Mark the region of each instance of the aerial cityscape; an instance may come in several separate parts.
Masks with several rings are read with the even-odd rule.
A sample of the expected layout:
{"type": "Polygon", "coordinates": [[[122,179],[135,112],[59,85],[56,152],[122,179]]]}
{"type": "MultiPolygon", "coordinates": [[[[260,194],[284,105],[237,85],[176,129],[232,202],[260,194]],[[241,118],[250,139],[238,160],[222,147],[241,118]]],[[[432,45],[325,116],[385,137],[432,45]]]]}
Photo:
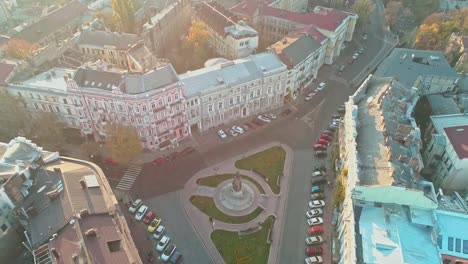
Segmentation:
{"type": "Polygon", "coordinates": [[[468,0],[29,0],[0,0],[0,264],[112,264],[116,263],[229,264],[468,264],[468,0]]]}

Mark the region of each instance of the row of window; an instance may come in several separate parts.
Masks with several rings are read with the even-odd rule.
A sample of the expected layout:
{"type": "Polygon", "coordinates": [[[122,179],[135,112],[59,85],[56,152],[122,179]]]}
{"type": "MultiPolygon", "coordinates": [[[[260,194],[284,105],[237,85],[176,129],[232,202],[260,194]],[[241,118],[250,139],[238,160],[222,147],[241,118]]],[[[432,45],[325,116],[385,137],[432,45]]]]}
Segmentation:
{"type": "MultiPolygon", "coordinates": [[[[49,101],[57,103],[60,103],[60,100],[61,99],[55,96],[49,96],[45,95],[44,98],[39,94],[35,94],[35,97],[33,93],[30,93],[28,94],[30,99],[34,99],[41,100],[49,101]]],[[[64,104],[68,104],[68,100],[65,98],[60,98],[62,99],[61,102],[64,104]]],[[[23,97],[23,95],[22,93],[18,91],[17,94],[19,97],[23,97]]]]}
{"type": "MultiPolygon", "coordinates": [[[[468,240],[466,240],[456,239],[452,237],[448,237],[448,244],[447,249],[450,251],[454,251],[459,253],[463,252],[463,254],[468,254],[468,240]],[[463,248],[462,245],[462,241],[463,243],[463,248]]],[[[439,244],[439,248],[441,248],[441,243],[437,243],[439,244]]],[[[441,242],[442,239],[442,236],[439,236],[441,242]]]]}
{"type": "MultiPolygon", "coordinates": [[[[180,97],[178,93],[168,96],[164,98],[159,98],[157,102],[153,100],[150,104],[150,108],[147,107],[149,106],[144,104],[140,105],[128,105],[127,108],[128,112],[136,112],[134,113],[147,112],[148,110],[152,110],[159,109],[165,107],[166,103],[170,104],[178,101],[180,97]]],[[[115,111],[116,109],[114,102],[107,103],[103,101],[100,102],[96,100],[93,100],[93,105],[89,99],[87,101],[89,106],[93,106],[96,108],[100,108],[109,109],[115,111]]],[[[124,108],[121,103],[117,103],[117,107],[118,111],[123,112],[124,108]]],[[[181,109],[178,104],[175,108],[177,112],[184,109],[181,109]]]]}

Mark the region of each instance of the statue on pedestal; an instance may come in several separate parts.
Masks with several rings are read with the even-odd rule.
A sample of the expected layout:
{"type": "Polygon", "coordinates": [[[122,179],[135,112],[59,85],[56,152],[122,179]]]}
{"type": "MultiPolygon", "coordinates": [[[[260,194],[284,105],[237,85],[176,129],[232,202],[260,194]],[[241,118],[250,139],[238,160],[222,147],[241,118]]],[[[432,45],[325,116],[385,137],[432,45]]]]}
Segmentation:
{"type": "Polygon", "coordinates": [[[236,173],[233,178],[233,182],[232,187],[233,185],[233,190],[234,192],[238,192],[241,191],[242,187],[241,177],[240,176],[239,172],[236,172],[236,173]]]}

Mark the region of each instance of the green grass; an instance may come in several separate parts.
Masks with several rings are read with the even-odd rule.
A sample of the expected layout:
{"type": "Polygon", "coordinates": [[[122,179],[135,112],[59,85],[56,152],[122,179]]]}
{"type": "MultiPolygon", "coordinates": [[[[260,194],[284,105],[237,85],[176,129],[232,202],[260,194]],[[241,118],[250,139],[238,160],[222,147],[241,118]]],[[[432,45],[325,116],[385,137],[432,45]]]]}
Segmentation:
{"type": "Polygon", "coordinates": [[[261,214],[264,210],[260,207],[257,207],[252,213],[242,216],[231,216],[224,213],[217,208],[212,198],[203,196],[197,196],[195,195],[190,198],[191,203],[198,208],[207,215],[219,221],[227,223],[236,224],[246,223],[251,221],[261,214]]]}
{"type": "Polygon", "coordinates": [[[268,183],[274,193],[278,195],[280,188],[277,184],[277,178],[283,174],[284,165],[286,153],[281,147],[275,146],[247,157],[243,159],[236,161],[235,166],[240,169],[247,170],[254,170],[263,176],[268,179],[268,183]]]}
{"type": "MultiPolygon", "coordinates": [[[[205,186],[214,187],[216,187],[221,183],[227,180],[232,179],[233,179],[234,174],[219,174],[221,175],[208,176],[197,180],[197,184],[205,186]]],[[[265,194],[265,192],[261,185],[256,181],[249,177],[241,174],[241,178],[250,182],[255,185],[260,193],[265,194]]]]}
{"type": "Polygon", "coordinates": [[[251,234],[239,236],[237,232],[233,232],[222,230],[216,230],[211,233],[211,238],[215,245],[227,264],[249,263],[250,264],[267,264],[270,248],[270,244],[267,243],[268,232],[273,223],[273,218],[271,215],[266,221],[261,224],[262,228],[258,231],[251,234]]]}

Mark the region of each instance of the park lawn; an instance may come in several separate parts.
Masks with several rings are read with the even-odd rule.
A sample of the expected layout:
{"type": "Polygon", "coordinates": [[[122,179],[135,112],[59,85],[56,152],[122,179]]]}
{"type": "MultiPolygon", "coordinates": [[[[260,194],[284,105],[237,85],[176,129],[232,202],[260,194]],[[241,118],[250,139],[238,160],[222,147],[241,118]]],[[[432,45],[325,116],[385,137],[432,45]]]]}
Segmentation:
{"type": "Polygon", "coordinates": [[[271,215],[266,221],[261,224],[262,228],[258,231],[254,233],[240,236],[237,232],[233,232],[222,230],[216,230],[211,233],[211,238],[215,245],[227,264],[247,263],[252,264],[267,264],[270,248],[270,244],[267,243],[268,232],[273,223],[273,218],[271,215]]]}
{"type": "Polygon", "coordinates": [[[266,178],[270,187],[275,194],[279,194],[280,188],[276,183],[279,176],[283,174],[286,152],[280,146],[275,146],[242,159],[235,162],[235,166],[240,169],[247,170],[254,170],[258,173],[266,178]]]}
{"type": "Polygon", "coordinates": [[[262,207],[257,207],[252,213],[242,216],[231,216],[224,213],[217,208],[212,198],[211,197],[199,196],[195,195],[190,198],[190,200],[194,206],[195,206],[207,215],[211,217],[216,220],[227,223],[236,224],[246,223],[251,221],[260,215],[263,211],[262,207]]]}
{"type": "MultiPolygon", "coordinates": [[[[219,174],[221,175],[208,176],[197,180],[197,184],[205,186],[214,187],[216,187],[221,183],[227,180],[232,179],[233,179],[234,174],[219,174]]],[[[256,181],[249,177],[244,175],[240,175],[243,180],[247,180],[255,185],[261,194],[265,194],[265,192],[261,185],[256,181]]]]}

